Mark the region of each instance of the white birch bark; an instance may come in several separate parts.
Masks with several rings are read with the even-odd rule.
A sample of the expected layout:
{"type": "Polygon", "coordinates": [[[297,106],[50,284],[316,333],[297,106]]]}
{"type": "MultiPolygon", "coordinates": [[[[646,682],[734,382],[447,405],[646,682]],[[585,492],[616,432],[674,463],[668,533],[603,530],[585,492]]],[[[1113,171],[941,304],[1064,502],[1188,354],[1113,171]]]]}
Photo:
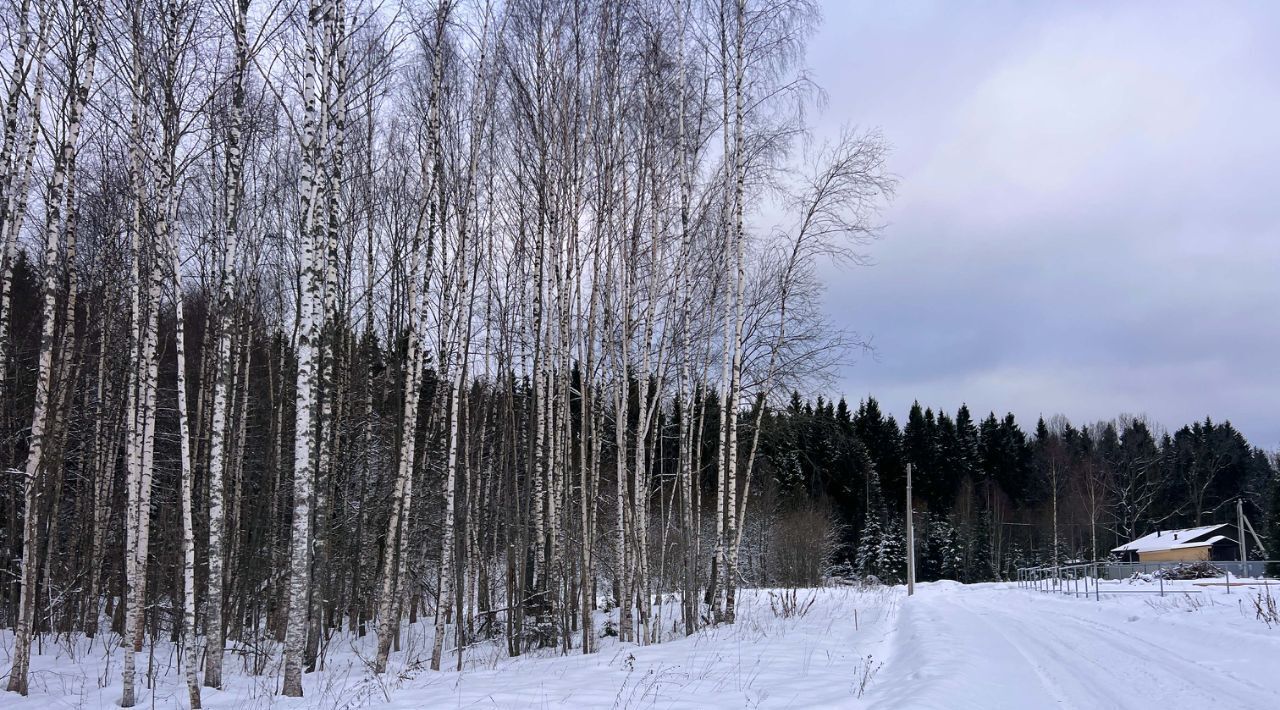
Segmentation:
{"type": "MultiPolygon", "coordinates": [[[[458,463],[459,407],[462,396],[463,366],[459,362],[456,366],[456,372],[450,381],[449,436],[444,488],[445,508],[440,560],[441,569],[438,599],[440,604],[435,617],[435,631],[431,661],[431,670],[440,671],[445,633],[445,619],[450,609],[453,590],[455,529],[455,494],[458,463]]],[[[455,626],[461,626],[457,622],[458,616],[454,614],[455,626]]]]}
{"type": "Polygon", "coordinates": [[[234,45],[233,94],[229,113],[226,140],[226,167],[223,190],[223,210],[221,250],[221,277],[216,315],[215,379],[209,440],[208,479],[208,577],[206,581],[206,652],[204,685],[221,689],[224,642],[222,619],[226,520],[224,505],[224,472],[227,467],[227,412],[231,395],[232,377],[230,316],[235,292],[243,163],[243,115],[245,99],[245,78],[249,52],[246,27],[250,0],[233,0],[232,34],[234,45]]]}
{"type": "Polygon", "coordinates": [[[63,214],[71,210],[63,204],[64,187],[69,177],[67,173],[75,164],[82,122],[95,73],[100,10],[94,6],[77,6],[76,10],[83,13],[85,37],[76,36],[74,45],[68,48],[76,54],[74,72],[69,78],[68,105],[63,132],[47,191],[44,242],[42,329],[38,359],[36,393],[25,473],[23,552],[20,570],[22,579],[14,637],[14,651],[8,687],[9,691],[27,695],[30,658],[30,637],[34,626],[37,541],[39,537],[44,445],[50,415],[51,381],[57,301],[57,278],[63,214]]]}
{"type": "MultiPolygon", "coordinates": [[[[455,281],[457,290],[456,313],[452,315],[454,340],[451,354],[442,353],[441,362],[449,362],[452,369],[449,396],[449,433],[445,475],[444,498],[445,505],[440,558],[441,568],[439,594],[440,606],[436,612],[431,668],[437,671],[441,669],[446,617],[451,615],[456,629],[461,629],[460,617],[461,611],[451,609],[455,589],[456,499],[456,483],[458,475],[461,419],[467,369],[471,337],[472,306],[474,301],[473,284],[467,240],[468,230],[460,224],[454,261],[457,272],[455,281]]],[[[439,30],[443,32],[443,14],[439,30]]],[[[458,642],[461,646],[461,634],[457,633],[458,642]]]]}
{"type": "Polygon", "coordinates": [[[193,472],[191,452],[190,426],[188,416],[186,375],[187,363],[182,273],[176,246],[170,245],[175,306],[175,329],[177,365],[177,403],[179,426],[181,474],[180,492],[181,502],[183,563],[182,568],[183,585],[182,632],[184,675],[187,683],[189,704],[192,710],[201,709],[201,693],[196,670],[197,665],[195,576],[196,556],[193,523],[193,472]]]}
{"type": "MultiPolygon", "coordinates": [[[[622,280],[620,291],[623,299],[620,332],[615,357],[616,378],[615,413],[616,480],[616,504],[617,570],[620,592],[617,602],[619,606],[619,621],[618,632],[620,641],[634,641],[632,579],[632,556],[628,542],[628,528],[631,471],[628,462],[628,445],[627,438],[629,411],[629,360],[630,312],[629,285],[625,276],[619,276],[622,280]]],[[[622,263],[626,263],[625,245],[622,249],[622,263]]],[[[631,528],[638,523],[631,519],[631,528]]],[[[624,275],[627,269],[620,269],[624,275]]]]}
{"type": "MultiPolygon", "coordinates": [[[[99,584],[103,562],[101,554],[111,513],[111,498],[114,487],[114,464],[115,437],[110,434],[110,427],[107,420],[112,414],[107,402],[109,391],[107,387],[108,353],[112,352],[112,323],[109,319],[103,323],[96,374],[96,396],[94,402],[94,422],[93,447],[90,468],[93,478],[93,520],[87,557],[89,565],[88,578],[88,588],[83,623],[86,635],[92,638],[97,632],[100,611],[99,600],[100,593],[99,584]]],[[[108,288],[105,302],[114,303],[113,289],[108,288]]]]}
{"type": "MultiPolygon", "coordinates": [[[[744,72],[745,0],[737,0],[735,17],[736,23],[734,58],[734,148],[733,152],[732,253],[734,260],[734,336],[732,346],[732,369],[729,400],[725,403],[728,411],[728,433],[726,475],[726,513],[728,517],[726,536],[730,542],[737,539],[737,520],[735,500],[737,493],[738,408],[741,386],[743,328],[744,322],[743,297],[745,278],[744,253],[745,249],[743,196],[745,177],[745,161],[743,148],[744,72]]],[[[736,585],[737,577],[736,556],[731,553],[727,557],[727,566],[725,572],[725,620],[730,624],[735,622],[736,585]]]]}
{"type": "Polygon", "coordinates": [[[131,707],[134,682],[134,654],[142,650],[145,637],[146,600],[151,514],[151,496],[153,487],[158,363],[158,321],[162,276],[161,268],[162,244],[153,240],[149,250],[149,270],[144,310],[147,315],[140,358],[138,362],[139,376],[135,441],[140,448],[135,459],[138,469],[135,489],[131,489],[133,519],[129,526],[135,531],[127,554],[133,558],[133,575],[126,578],[129,599],[126,610],[124,682],[125,698],[131,702],[123,707],[131,707]]]}
{"type": "Polygon", "coordinates": [[[301,247],[301,286],[298,330],[293,485],[294,501],[290,548],[290,572],[288,613],[285,630],[283,696],[302,697],[302,657],[306,643],[312,548],[311,512],[314,492],[316,437],[314,415],[319,349],[318,326],[322,284],[320,273],[322,254],[317,253],[315,221],[319,191],[318,148],[320,113],[318,86],[324,9],[318,0],[310,0],[308,7],[303,85],[304,116],[300,142],[302,165],[299,187],[298,239],[301,247]]]}
{"type": "MultiPolygon", "coordinates": [[[[424,238],[434,239],[435,223],[424,224],[428,219],[425,213],[434,188],[434,180],[437,104],[443,69],[437,52],[427,104],[427,133],[420,165],[421,182],[424,187],[423,205],[419,213],[411,247],[408,283],[408,336],[400,447],[391,511],[383,557],[383,570],[377,626],[378,649],[374,665],[375,674],[385,672],[393,640],[399,629],[400,572],[403,567],[409,544],[408,518],[413,496],[413,470],[416,454],[416,435],[423,363],[421,335],[419,324],[432,266],[429,260],[424,265],[421,252],[424,238]]],[[[434,42],[437,49],[441,48],[450,5],[447,0],[437,3],[434,42]]]]}
{"type": "Polygon", "coordinates": [[[306,651],[306,662],[308,673],[323,665],[319,647],[324,630],[324,613],[330,586],[326,577],[329,551],[329,492],[334,471],[334,450],[337,445],[337,435],[334,428],[335,401],[338,395],[334,379],[339,350],[336,346],[337,324],[347,320],[336,318],[335,307],[340,303],[338,276],[339,255],[338,248],[341,207],[340,203],[347,106],[346,9],[344,0],[332,0],[326,24],[326,95],[324,119],[329,155],[320,163],[325,197],[324,253],[322,317],[318,325],[321,340],[330,344],[321,348],[319,376],[320,412],[317,429],[319,433],[315,493],[316,527],[313,546],[313,576],[319,577],[311,594],[311,614],[306,651]]]}
{"type": "Polygon", "coordinates": [[[416,452],[416,436],[422,368],[421,346],[418,325],[421,304],[419,292],[419,274],[421,270],[421,234],[417,235],[410,256],[408,335],[400,446],[385,547],[383,553],[383,572],[377,625],[378,649],[374,665],[375,674],[385,672],[394,635],[398,633],[399,558],[407,542],[407,517],[412,497],[413,469],[416,452]]]}
{"type": "MultiPolygon", "coordinates": [[[[581,349],[585,354],[580,375],[580,420],[579,464],[580,478],[579,488],[581,515],[580,527],[581,543],[580,576],[581,649],[584,654],[592,653],[595,649],[593,622],[594,547],[596,500],[599,472],[598,448],[601,440],[596,434],[597,409],[594,405],[595,389],[591,384],[594,377],[596,330],[600,289],[597,284],[591,291],[581,349]]],[[[593,243],[593,275],[600,272],[600,246],[598,239],[593,243]]]]}
{"type": "MultiPolygon", "coordinates": [[[[140,374],[144,325],[141,276],[143,265],[141,226],[141,200],[135,198],[130,233],[132,251],[130,280],[130,365],[128,377],[125,434],[126,496],[125,527],[126,548],[123,593],[119,603],[126,607],[125,619],[130,621],[128,583],[136,576],[136,557],[132,552],[138,535],[136,510],[141,468],[141,435],[139,398],[140,374]]],[[[122,704],[127,700],[130,707],[134,701],[133,688],[136,660],[133,653],[131,641],[126,643],[122,677],[124,685],[122,704]]],[[[140,190],[141,168],[136,149],[131,149],[130,172],[132,189],[140,190]]],[[[127,626],[124,639],[131,639],[132,635],[127,626]]]]}

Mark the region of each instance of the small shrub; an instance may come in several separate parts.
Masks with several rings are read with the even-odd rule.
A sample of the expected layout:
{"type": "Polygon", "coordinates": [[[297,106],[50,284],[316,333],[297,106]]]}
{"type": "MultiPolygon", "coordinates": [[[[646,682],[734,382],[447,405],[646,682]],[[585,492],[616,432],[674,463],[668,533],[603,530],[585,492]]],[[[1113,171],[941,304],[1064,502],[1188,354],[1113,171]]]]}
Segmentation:
{"type": "Polygon", "coordinates": [[[812,592],[804,599],[799,598],[798,589],[790,589],[779,593],[769,592],[771,610],[777,618],[803,618],[809,611],[816,600],[817,592],[812,592]]]}
{"type": "Polygon", "coordinates": [[[1255,607],[1256,617],[1265,623],[1270,629],[1273,625],[1280,626],[1280,611],[1278,611],[1276,598],[1271,595],[1269,585],[1266,585],[1263,592],[1258,592],[1252,601],[1255,607]]]}
{"type": "Polygon", "coordinates": [[[1147,606],[1160,613],[1171,611],[1184,611],[1190,613],[1194,613],[1214,604],[1212,597],[1206,597],[1199,595],[1193,595],[1188,592],[1181,595],[1172,595],[1161,598],[1150,598],[1145,600],[1147,606]]]}
{"type": "Polygon", "coordinates": [[[869,654],[865,658],[859,659],[855,668],[855,677],[854,686],[856,695],[859,699],[863,696],[867,687],[874,676],[883,665],[883,663],[875,663],[873,657],[869,654]]]}

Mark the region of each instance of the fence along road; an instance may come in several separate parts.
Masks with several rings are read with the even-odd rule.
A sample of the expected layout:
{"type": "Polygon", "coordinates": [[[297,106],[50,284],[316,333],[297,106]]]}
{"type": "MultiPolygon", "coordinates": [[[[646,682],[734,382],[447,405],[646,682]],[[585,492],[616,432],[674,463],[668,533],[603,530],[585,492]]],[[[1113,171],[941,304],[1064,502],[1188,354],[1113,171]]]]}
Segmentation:
{"type": "MultiPolygon", "coordinates": [[[[1016,581],[1019,586],[1045,592],[1056,592],[1077,597],[1093,597],[1099,600],[1102,594],[1136,593],[1166,595],[1165,572],[1190,564],[1207,564],[1221,571],[1222,577],[1205,577],[1196,583],[1202,586],[1221,585],[1229,594],[1233,587],[1253,587],[1260,583],[1268,587],[1272,584],[1280,585],[1280,580],[1266,579],[1266,571],[1280,569],[1280,560],[1252,560],[1197,563],[1175,562],[1102,562],[1017,568],[1016,581]],[[1120,581],[1132,578],[1136,575],[1147,576],[1158,585],[1154,588],[1123,588],[1113,585],[1101,585],[1099,581],[1120,581]]],[[[1176,593],[1197,593],[1197,590],[1178,589],[1176,593]]]]}

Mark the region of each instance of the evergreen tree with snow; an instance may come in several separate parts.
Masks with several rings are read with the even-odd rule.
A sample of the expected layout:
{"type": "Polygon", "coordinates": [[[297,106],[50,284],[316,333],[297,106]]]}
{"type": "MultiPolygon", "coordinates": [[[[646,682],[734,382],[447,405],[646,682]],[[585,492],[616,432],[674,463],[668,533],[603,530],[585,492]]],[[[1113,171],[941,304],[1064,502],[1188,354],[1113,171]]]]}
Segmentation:
{"type": "Polygon", "coordinates": [[[878,473],[873,467],[868,477],[867,513],[857,549],[856,564],[860,574],[864,576],[874,576],[885,583],[896,584],[905,581],[906,562],[905,551],[905,533],[902,521],[896,521],[890,517],[881,489],[878,473]]]}
{"type": "Polygon", "coordinates": [[[906,582],[907,563],[906,558],[905,522],[892,517],[884,526],[876,550],[875,564],[877,571],[877,576],[886,583],[899,584],[906,582]]]}
{"type": "Polygon", "coordinates": [[[855,557],[855,562],[859,575],[863,577],[874,576],[878,577],[876,565],[878,546],[884,530],[881,525],[881,516],[870,512],[865,519],[855,557]]]}
{"type": "Polygon", "coordinates": [[[992,560],[991,529],[992,528],[990,511],[984,510],[977,517],[976,524],[972,525],[969,532],[966,548],[966,558],[964,581],[969,583],[976,582],[994,581],[996,575],[992,560]]]}
{"type": "Polygon", "coordinates": [[[918,578],[925,580],[947,579],[956,580],[962,578],[964,563],[962,551],[958,541],[955,527],[944,516],[929,516],[926,528],[926,548],[920,558],[918,578]]]}

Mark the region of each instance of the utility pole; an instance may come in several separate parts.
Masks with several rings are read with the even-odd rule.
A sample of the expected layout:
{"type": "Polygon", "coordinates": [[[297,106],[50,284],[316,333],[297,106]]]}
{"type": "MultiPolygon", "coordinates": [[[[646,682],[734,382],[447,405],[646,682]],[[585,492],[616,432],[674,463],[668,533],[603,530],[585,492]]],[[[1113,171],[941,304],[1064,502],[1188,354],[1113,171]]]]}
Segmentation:
{"type": "Polygon", "coordinates": [[[1247,574],[1248,566],[1248,559],[1246,535],[1245,520],[1243,511],[1242,498],[1237,498],[1237,504],[1238,530],[1240,553],[1240,560],[1242,563],[1242,576],[1250,576],[1247,574]]]}
{"type": "Polygon", "coordinates": [[[909,596],[914,594],[915,574],[914,520],[913,509],[912,484],[912,464],[908,462],[906,471],[907,477],[906,495],[907,559],[907,592],[909,596]]]}

